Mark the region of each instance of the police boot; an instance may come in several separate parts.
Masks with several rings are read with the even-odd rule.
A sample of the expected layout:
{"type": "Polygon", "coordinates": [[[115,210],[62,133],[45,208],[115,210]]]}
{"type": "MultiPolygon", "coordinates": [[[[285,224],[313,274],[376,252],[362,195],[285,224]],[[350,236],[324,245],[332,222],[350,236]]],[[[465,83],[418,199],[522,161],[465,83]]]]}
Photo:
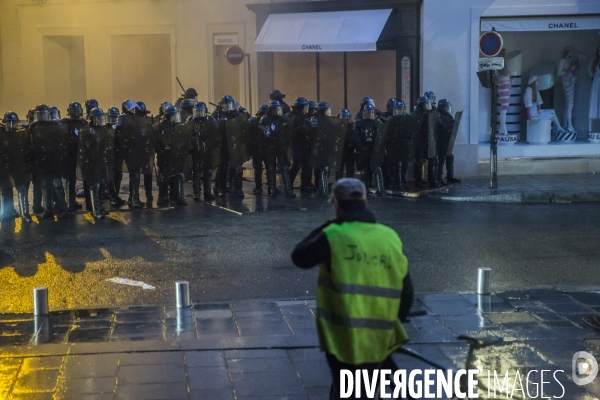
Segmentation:
{"type": "Polygon", "coordinates": [[[29,213],[28,186],[23,185],[23,186],[18,187],[18,197],[19,211],[21,218],[27,222],[31,222],[32,219],[29,213]]]}
{"type": "Polygon", "coordinates": [[[89,186],[86,182],[84,182],[83,187],[83,194],[85,199],[85,203],[86,211],[91,212],[92,210],[91,200],[89,186]]]}
{"type": "Polygon", "coordinates": [[[83,208],[82,207],[76,200],[76,193],[75,188],[76,180],[74,179],[70,179],[65,183],[67,184],[68,198],[68,211],[70,212],[74,212],[83,208]]]}
{"type": "Polygon", "coordinates": [[[285,192],[285,197],[290,198],[295,198],[296,196],[293,189],[293,186],[290,175],[290,171],[289,166],[283,166],[282,169],[282,175],[284,184],[285,192]]]}
{"type": "Polygon", "coordinates": [[[326,167],[320,170],[320,174],[319,183],[320,183],[319,190],[319,196],[324,197],[328,197],[329,195],[329,169],[330,168],[326,167]]]}
{"type": "Polygon", "coordinates": [[[423,167],[424,163],[422,159],[418,159],[415,161],[414,168],[414,174],[415,184],[417,188],[425,188],[425,183],[423,179],[423,167]]]}
{"type": "Polygon", "coordinates": [[[146,205],[145,203],[146,208],[152,208],[153,201],[152,186],[152,174],[144,174],[144,187],[145,191],[146,205]]]}
{"type": "Polygon", "coordinates": [[[192,182],[194,198],[194,201],[200,201],[201,199],[201,180],[200,171],[193,171],[193,177],[192,182]]]}
{"type": "Polygon", "coordinates": [[[268,193],[270,197],[276,197],[278,194],[278,190],[276,187],[276,173],[275,166],[270,165],[268,168],[268,178],[269,182],[268,189],[268,193]]]}
{"type": "Polygon", "coordinates": [[[2,194],[0,197],[1,201],[0,208],[0,220],[4,220],[13,219],[19,216],[19,215],[14,208],[14,204],[13,191],[12,187],[4,188],[1,190],[2,194]]]}
{"type": "Polygon", "coordinates": [[[208,171],[204,171],[202,178],[203,179],[204,193],[204,201],[216,200],[215,199],[216,197],[212,194],[211,190],[211,186],[212,174],[210,170],[206,170],[208,171]]]}
{"type": "Polygon", "coordinates": [[[42,201],[41,184],[38,180],[34,180],[33,185],[33,201],[32,210],[34,214],[41,214],[45,211],[42,205],[42,201]]]}
{"type": "Polygon", "coordinates": [[[430,159],[428,163],[428,181],[431,187],[435,188],[439,188],[443,186],[442,185],[437,179],[438,171],[438,166],[430,159]]]}
{"type": "Polygon", "coordinates": [[[130,173],[129,197],[128,202],[130,208],[142,208],[143,206],[139,199],[140,173],[130,173]]]}
{"type": "Polygon", "coordinates": [[[406,179],[406,175],[408,167],[408,163],[398,163],[397,169],[398,175],[398,189],[401,191],[408,191],[408,187],[406,179]]]}
{"type": "Polygon", "coordinates": [[[236,178],[232,176],[233,168],[229,166],[226,170],[226,176],[225,191],[226,193],[230,193],[232,192],[232,188],[235,184],[236,183],[232,181],[236,178]]]}
{"type": "Polygon", "coordinates": [[[214,193],[219,196],[221,197],[225,197],[227,190],[226,188],[227,184],[227,174],[228,167],[219,167],[216,176],[215,189],[214,193]]]}
{"type": "Polygon", "coordinates": [[[233,175],[233,184],[235,192],[236,197],[240,198],[244,198],[244,193],[242,189],[243,179],[243,167],[240,165],[234,168],[232,173],[233,175]]]}
{"type": "Polygon", "coordinates": [[[387,194],[385,190],[384,183],[383,174],[382,170],[380,167],[376,168],[374,172],[376,185],[376,195],[379,197],[385,197],[387,194]]]}
{"type": "Polygon", "coordinates": [[[176,197],[177,197],[176,204],[180,206],[187,206],[188,204],[184,196],[184,189],[185,179],[184,174],[179,174],[175,177],[176,179],[177,190],[176,197]]]}
{"type": "Polygon", "coordinates": [[[178,199],[177,193],[178,189],[178,181],[176,178],[172,177],[169,180],[169,199],[172,201],[176,202],[178,199]]]}
{"type": "Polygon", "coordinates": [[[96,219],[100,219],[104,218],[105,214],[102,208],[99,195],[99,184],[94,184],[90,186],[90,195],[92,210],[92,216],[96,219]]]}
{"type": "Polygon", "coordinates": [[[301,177],[301,193],[309,193],[313,192],[316,188],[311,182],[312,170],[311,168],[303,166],[300,171],[301,177]]]}
{"type": "Polygon", "coordinates": [[[168,178],[167,178],[163,176],[159,176],[159,183],[158,181],[159,190],[157,204],[158,207],[168,207],[169,205],[169,200],[168,193],[169,183],[168,178]]]}
{"type": "Polygon", "coordinates": [[[65,199],[65,193],[64,188],[62,184],[62,179],[58,178],[52,180],[54,198],[55,204],[58,211],[57,216],[59,219],[63,219],[67,217],[67,205],[65,199]]]}
{"type": "Polygon", "coordinates": [[[366,182],[367,176],[366,170],[360,170],[359,173],[359,180],[364,183],[368,192],[368,183],[366,182]]]}
{"type": "Polygon", "coordinates": [[[47,181],[42,183],[41,190],[41,195],[44,212],[42,214],[42,218],[53,218],[54,214],[53,213],[53,207],[51,198],[52,190],[51,183],[47,181]]]}
{"type": "Polygon", "coordinates": [[[453,155],[449,155],[448,157],[447,155],[446,162],[447,176],[446,178],[448,183],[461,183],[461,180],[455,177],[454,174],[454,157],[453,155]]]}
{"type": "Polygon", "coordinates": [[[119,195],[121,188],[122,172],[114,172],[113,175],[112,184],[109,190],[111,198],[110,202],[112,206],[118,207],[124,205],[125,201],[120,198],[119,195]]]}
{"type": "Polygon", "coordinates": [[[313,169],[314,173],[314,182],[315,188],[321,188],[320,183],[321,174],[321,170],[317,168],[315,168],[313,169]]]}
{"type": "Polygon", "coordinates": [[[262,173],[262,168],[260,169],[255,168],[254,171],[254,175],[255,187],[252,192],[256,195],[260,195],[263,193],[262,184],[262,177],[263,171],[262,173]]]}
{"type": "Polygon", "coordinates": [[[290,173],[290,178],[293,186],[293,184],[299,171],[300,171],[300,167],[299,163],[295,162],[293,164],[290,169],[289,167],[290,173]]]}

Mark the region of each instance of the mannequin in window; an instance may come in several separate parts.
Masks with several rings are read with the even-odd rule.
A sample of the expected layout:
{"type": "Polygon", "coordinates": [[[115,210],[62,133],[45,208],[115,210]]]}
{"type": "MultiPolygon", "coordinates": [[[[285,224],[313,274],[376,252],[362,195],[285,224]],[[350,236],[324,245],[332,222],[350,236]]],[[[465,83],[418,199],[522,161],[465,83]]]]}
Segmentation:
{"type": "Polygon", "coordinates": [[[572,115],[574,104],[575,83],[577,79],[575,74],[579,67],[579,59],[574,54],[572,46],[567,46],[563,51],[562,57],[559,63],[557,73],[561,78],[565,99],[563,123],[568,131],[575,133],[572,123],[572,115]]]}
{"type": "Polygon", "coordinates": [[[589,122],[589,132],[592,133],[592,120],[600,118],[600,44],[596,49],[593,59],[588,68],[588,73],[592,80],[592,85],[590,95],[589,122]]]}
{"type": "Polygon", "coordinates": [[[540,119],[545,119],[552,120],[559,134],[564,132],[553,109],[540,109],[543,102],[542,98],[537,88],[538,76],[532,75],[529,79],[527,88],[523,97],[523,101],[526,109],[527,110],[528,126],[530,126],[538,123],[540,119]]]}
{"type": "Polygon", "coordinates": [[[500,124],[498,134],[503,135],[508,135],[506,124],[506,117],[510,102],[511,84],[511,73],[507,66],[506,53],[506,49],[503,48],[498,56],[504,58],[504,68],[497,72],[497,76],[498,94],[501,106],[500,111],[500,116],[499,120],[500,124]]]}

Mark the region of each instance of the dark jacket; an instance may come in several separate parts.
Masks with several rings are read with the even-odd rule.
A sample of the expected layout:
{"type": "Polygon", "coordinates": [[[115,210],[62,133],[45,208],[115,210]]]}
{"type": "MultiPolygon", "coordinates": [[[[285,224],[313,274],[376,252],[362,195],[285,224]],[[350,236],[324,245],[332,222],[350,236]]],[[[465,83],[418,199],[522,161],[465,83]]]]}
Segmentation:
{"type": "MultiPolygon", "coordinates": [[[[367,208],[347,210],[344,216],[327,222],[313,231],[303,240],[297,244],[291,255],[293,263],[301,268],[310,268],[323,263],[330,264],[331,260],[331,248],[323,229],[333,223],[338,224],[355,221],[370,223],[376,223],[374,216],[367,208]]],[[[400,320],[403,321],[407,318],[413,303],[414,291],[412,283],[408,272],[404,279],[404,286],[402,291],[399,315],[400,320]]]]}

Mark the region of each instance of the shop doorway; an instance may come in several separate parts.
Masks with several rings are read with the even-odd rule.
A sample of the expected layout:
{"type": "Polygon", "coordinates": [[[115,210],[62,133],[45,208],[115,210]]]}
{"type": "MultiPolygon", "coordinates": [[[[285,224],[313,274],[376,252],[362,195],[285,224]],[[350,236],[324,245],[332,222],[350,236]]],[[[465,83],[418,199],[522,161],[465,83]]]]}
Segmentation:
{"type": "Polygon", "coordinates": [[[43,36],[42,40],[43,58],[44,84],[45,95],[44,100],[48,105],[52,105],[64,110],[70,102],[75,101],[83,102],[86,97],[86,73],[84,43],[84,36],[43,36]]]}
{"type": "Polygon", "coordinates": [[[230,45],[214,45],[213,54],[213,85],[214,89],[213,98],[216,104],[224,95],[230,95],[243,106],[247,107],[249,106],[244,104],[244,99],[242,96],[240,78],[241,71],[240,69],[244,67],[245,63],[242,63],[238,65],[233,65],[228,62],[225,55],[226,50],[227,50],[230,45]]]}
{"type": "Polygon", "coordinates": [[[173,80],[171,38],[169,34],[145,34],[143,35],[114,35],[111,40],[112,60],[112,81],[113,105],[120,107],[121,103],[126,99],[132,99],[136,101],[144,101],[149,109],[156,113],[160,104],[165,101],[174,102],[172,84],[173,80]]]}

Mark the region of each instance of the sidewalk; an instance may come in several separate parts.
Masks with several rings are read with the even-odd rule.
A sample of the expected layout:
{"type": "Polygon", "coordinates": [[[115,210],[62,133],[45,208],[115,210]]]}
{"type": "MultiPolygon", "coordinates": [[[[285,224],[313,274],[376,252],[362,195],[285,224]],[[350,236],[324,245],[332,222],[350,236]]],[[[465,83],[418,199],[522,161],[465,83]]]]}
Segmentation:
{"type": "MultiPolygon", "coordinates": [[[[36,319],[30,314],[0,315],[0,399],[237,399],[327,399],[331,378],[323,354],[319,351],[314,319],[315,300],[303,300],[250,300],[195,305],[190,309],[179,310],[170,306],[157,306],[53,312],[50,316],[36,319]]],[[[564,387],[568,399],[600,398],[600,379],[586,386],[576,386],[571,379],[571,359],[578,350],[600,355],[600,333],[583,322],[582,316],[600,315],[600,292],[593,288],[572,287],[558,288],[546,287],[498,293],[483,297],[462,293],[424,293],[418,295],[414,310],[425,309],[429,314],[415,318],[405,325],[411,339],[408,346],[448,366],[463,368],[467,347],[455,337],[459,334],[504,337],[505,343],[477,351],[478,363],[483,370],[496,370],[503,375],[508,370],[511,386],[517,370],[524,376],[532,369],[563,370],[556,375],[564,387]]],[[[394,356],[400,368],[425,368],[423,363],[401,356],[394,356]]],[[[562,388],[546,375],[545,395],[560,396],[562,388]]],[[[479,376],[480,382],[487,378],[487,371],[479,376]]]]}
{"type": "Polygon", "coordinates": [[[566,174],[562,175],[511,175],[498,177],[498,189],[493,190],[489,189],[489,177],[464,178],[461,183],[435,190],[429,190],[421,194],[423,198],[448,201],[473,202],[522,203],[561,203],[584,202],[600,202],[600,174],[566,174]]]}

